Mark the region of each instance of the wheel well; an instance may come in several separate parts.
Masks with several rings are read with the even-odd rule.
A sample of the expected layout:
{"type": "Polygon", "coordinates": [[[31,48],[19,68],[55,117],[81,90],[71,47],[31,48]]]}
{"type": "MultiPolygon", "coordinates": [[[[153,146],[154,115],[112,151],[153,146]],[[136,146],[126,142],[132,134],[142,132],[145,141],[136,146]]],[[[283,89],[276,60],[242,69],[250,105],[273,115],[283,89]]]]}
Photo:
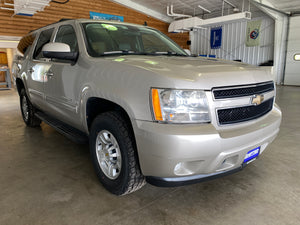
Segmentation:
{"type": "Polygon", "coordinates": [[[19,95],[21,91],[24,87],[25,89],[25,87],[22,80],[19,78],[16,79],[16,84],[19,95]]]}
{"type": "Polygon", "coordinates": [[[88,99],[86,107],[86,116],[88,128],[90,129],[92,123],[96,116],[102,113],[110,111],[116,111],[120,113],[123,117],[127,123],[129,127],[132,131],[133,133],[133,130],[130,118],[126,111],[119,105],[110,101],[100,98],[93,97],[88,99]]]}
{"type": "MultiPolygon", "coordinates": [[[[135,149],[137,150],[137,147],[133,128],[130,118],[127,112],[119,105],[110,101],[100,98],[94,97],[92,97],[88,99],[86,106],[86,118],[89,131],[90,129],[93,121],[99,114],[110,111],[115,111],[119,112],[125,121],[128,127],[129,131],[132,135],[134,146],[135,144],[135,149]]],[[[138,165],[140,166],[138,152],[139,151],[136,151],[138,165]]]]}

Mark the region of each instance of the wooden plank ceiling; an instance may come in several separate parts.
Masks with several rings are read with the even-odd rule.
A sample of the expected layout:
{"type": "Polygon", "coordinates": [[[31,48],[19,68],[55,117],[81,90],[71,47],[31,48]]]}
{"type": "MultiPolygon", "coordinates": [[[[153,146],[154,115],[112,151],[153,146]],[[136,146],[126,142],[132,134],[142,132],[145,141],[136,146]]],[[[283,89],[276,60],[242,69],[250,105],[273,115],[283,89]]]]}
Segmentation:
{"type": "Polygon", "coordinates": [[[182,34],[169,34],[167,31],[169,24],[136,11],[112,2],[108,0],[88,0],[84,1],[80,0],[70,0],[69,3],[62,5],[63,4],[50,3],[50,6],[46,7],[44,11],[37,13],[31,17],[17,15],[13,15],[13,11],[0,9],[0,35],[7,36],[23,36],[30,31],[57,21],[63,18],[68,18],[72,19],[81,18],[89,18],[89,12],[92,11],[123,16],[125,22],[140,24],[142,24],[146,21],[148,25],[164,32],[182,47],[184,48],[188,48],[186,43],[189,37],[188,33],[182,34]]]}

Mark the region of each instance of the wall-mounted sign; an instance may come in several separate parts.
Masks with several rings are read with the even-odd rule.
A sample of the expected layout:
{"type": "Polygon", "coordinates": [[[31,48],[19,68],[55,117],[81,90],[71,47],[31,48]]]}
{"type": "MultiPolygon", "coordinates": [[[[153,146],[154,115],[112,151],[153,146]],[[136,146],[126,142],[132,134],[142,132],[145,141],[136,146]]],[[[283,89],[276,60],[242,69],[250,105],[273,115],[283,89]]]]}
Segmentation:
{"type": "Polygon", "coordinates": [[[222,42],[222,27],[214,27],[216,28],[211,28],[211,34],[210,41],[211,49],[217,49],[221,48],[222,42]]]}
{"type": "Polygon", "coordinates": [[[124,18],[123,16],[119,16],[115,15],[107,14],[95,12],[90,11],[90,19],[103,20],[110,20],[124,22],[124,18]]]}
{"type": "Polygon", "coordinates": [[[251,21],[247,23],[246,43],[247,48],[248,47],[259,46],[260,44],[260,30],[262,21],[261,20],[257,20],[255,21],[251,21]]]}

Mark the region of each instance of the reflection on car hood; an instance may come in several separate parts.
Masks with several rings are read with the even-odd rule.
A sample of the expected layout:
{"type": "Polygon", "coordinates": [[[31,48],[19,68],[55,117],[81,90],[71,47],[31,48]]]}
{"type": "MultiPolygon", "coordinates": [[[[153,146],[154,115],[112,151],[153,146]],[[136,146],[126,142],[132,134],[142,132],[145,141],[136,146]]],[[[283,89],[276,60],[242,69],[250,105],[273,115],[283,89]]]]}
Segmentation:
{"type": "Polygon", "coordinates": [[[165,56],[161,56],[125,55],[127,56],[107,57],[104,59],[119,63],[125,64],[143,69],[165,77],[171,79],[176,83],[176,79],[182,83],[183,80],[187,88],[193,88],[193,84],[197,84],[197,88],[209,89],[218,86],[238,85],[263,82],[271,80],[270,73],[265,70],[258,67],[242,63],[231,61],[217,59],[197,57],[187,57],[165,56]],[[189,83],[192,85],[187,85],[189,83]]]}

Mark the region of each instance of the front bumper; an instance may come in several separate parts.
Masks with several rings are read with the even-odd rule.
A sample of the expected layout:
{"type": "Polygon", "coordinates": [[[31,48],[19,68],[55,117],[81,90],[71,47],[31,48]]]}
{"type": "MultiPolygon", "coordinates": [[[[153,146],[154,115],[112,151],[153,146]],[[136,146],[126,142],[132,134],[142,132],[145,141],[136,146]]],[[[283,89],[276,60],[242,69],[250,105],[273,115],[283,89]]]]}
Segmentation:
{"type": "Polygon", "coordinates": [[[224,175],[235,172],[241,169],[245,156],[249,150],[260,147],[260,154],[264,151],[269,144],[274,140],[278,133],[281,120],[281,110],[275,105],[274,109],[269,113],[261,118],[246,124],[231,126],[217,130],[212,124],[196,124],[192,125],[168,124],[162,124],[144,121],[136,121],[135,133],[140,165],[142,172],[150,184],[161,186],[175,186],[197,182],[224,175]]]}
{"type": "Polygon", "coordinates": [[[161,187],[176,187],[186,185],[193,184],[210,180],[229,175],[237,172],[243,169],[246,165],[247,164],[244,164],[239,167],[228,171],[224,171],[212,174],[203,174],[191,176],[181,177],[176,177],[168,178],[158,177],[148,176],[146,177],[146,181],[150,184],[161,187]]]}

